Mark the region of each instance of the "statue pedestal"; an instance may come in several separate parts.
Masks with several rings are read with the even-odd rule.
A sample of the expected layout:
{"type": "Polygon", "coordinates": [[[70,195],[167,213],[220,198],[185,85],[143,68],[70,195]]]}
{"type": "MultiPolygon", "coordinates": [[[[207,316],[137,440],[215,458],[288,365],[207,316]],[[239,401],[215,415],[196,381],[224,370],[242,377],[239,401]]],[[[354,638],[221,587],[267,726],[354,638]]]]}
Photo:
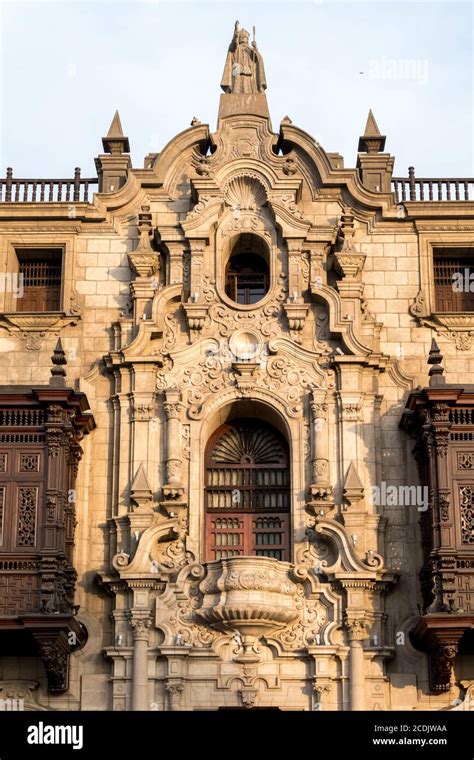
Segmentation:
{"type": "Polygon", "coordinates": [[[220,97],[218,120],[228,117],[238,115],[254,115],[269,119],[270,117],[266,96],[264,92],[258,93],[223,93],[220,97]]]}

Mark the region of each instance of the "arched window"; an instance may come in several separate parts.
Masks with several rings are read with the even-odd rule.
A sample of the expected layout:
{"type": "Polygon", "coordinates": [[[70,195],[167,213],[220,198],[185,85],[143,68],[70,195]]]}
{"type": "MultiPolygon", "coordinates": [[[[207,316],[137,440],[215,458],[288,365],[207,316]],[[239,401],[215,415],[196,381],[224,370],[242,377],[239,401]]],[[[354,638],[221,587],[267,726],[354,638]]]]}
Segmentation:
{"type": "Polygon", "coordinates": [[[241,234],[232,250],[226,269],[226,294],[238,304],[249,305],[256,303],[265,296],[269,288],[268,251],[264,241],[255,234],[241,234]]]}
{"type": "Polygon", "coordinates": [[[289,561],[290,478],[288,449],[286,441],[272,426],[257,420],[240,419],[221,426],[211,438],[206,449],[206,555],[209,560],[245,555],[266,556],[289,561]]]}

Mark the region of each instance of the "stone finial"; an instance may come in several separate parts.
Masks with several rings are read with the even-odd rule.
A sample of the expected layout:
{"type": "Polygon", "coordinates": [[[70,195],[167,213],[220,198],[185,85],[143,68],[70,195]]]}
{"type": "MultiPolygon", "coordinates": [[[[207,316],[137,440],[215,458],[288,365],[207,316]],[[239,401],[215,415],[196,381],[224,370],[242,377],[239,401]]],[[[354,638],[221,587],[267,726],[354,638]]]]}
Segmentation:
{"type": "MultiPolygon", "coordinates": [[[[151,245],[151,236],[153,232],[152,220],[152,216],[149,205],[142,205],[138,217],[138,230],[140,237],[138,245],[135,251],[128,253],[129,264],[138,276],[147,278],[152,277],[157,274],[161,267],[159,254],[154,251],[151,245]]],[[[147,297],[153,297],[151,292],[147,297]]]]}
{"type": "Polygon", "coordinates": [[[67,360],[62,346],[61,339],[59,338],[55,347],[51,359],[53,366],[51,369],[51,377],[49,383],[50,386],[59,387],[66,387],[66,380],[65,382],[66,372],[63,366],[67,364],[67,360]]]}
{"type": "Polygon", "coordinates": [[[119,114],[117,109],[114,116],[106,137],[102,138],[103,147],[105,152],[114,155],[119,155],[130,152],[129,137],[124,136],[119,114]]]}
{"type": "Polygon", "coordinates": [[[152,501],[152,493],[146,474],[143,462],[142,461],[136,473],[131,486],[130,495],[131,501],[135,504],[138,509],[142,509],[152,501]]]}
{"type": "Polygon", "coordinates": [[[351,505],[363,499],[364,495],[364,487],[356,469],[354,462],[351,461],[348,468],[343,488],[343,495],[351,505]]]}
{"type": "Polygon", "coordinates": [[[197,126],[201,124],[201,121],[195,116],[191,119],[190,126],[197,126]]]}
{"type": "Polygon", "coordinates": [[[437,344],[433,337],[427,363],[432,365],[429,371],[429,387],[443,385],[447,382],[444,376],[444,369],[441,365],[443,360],[443,357],[437,344]]]}
{"type": "Polygon", "coordinates": [[[386,137],[381,134],[372,111],[370,108],[364,133],[359,139],[358,152],[375,153],[384,152],[386,137]]]}
{"type": "Polygon", "coordinates": [[[281,124],[285,124],[290,125],[292,124],[292,121],[288,115],[285,115],[281,120],[281,124]]]}

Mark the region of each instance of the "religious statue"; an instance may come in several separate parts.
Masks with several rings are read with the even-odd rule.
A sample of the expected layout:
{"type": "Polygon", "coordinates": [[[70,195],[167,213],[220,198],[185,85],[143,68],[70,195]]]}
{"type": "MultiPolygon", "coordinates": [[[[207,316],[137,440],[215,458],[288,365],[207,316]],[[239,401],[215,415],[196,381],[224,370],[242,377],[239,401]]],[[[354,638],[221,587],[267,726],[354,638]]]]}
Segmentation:
{"type": "Polygon", "coordinates": [[[266,88],[266,83],[263,60],[257,49],[254,30],[254,38],[250,47],[249,42],[249,32],[239,26],[239,22],[236,20],[233,38],[229,47],[221,83],[221,87],[225,93],[234,93],[247,94],[263,92],[266,88]]]}

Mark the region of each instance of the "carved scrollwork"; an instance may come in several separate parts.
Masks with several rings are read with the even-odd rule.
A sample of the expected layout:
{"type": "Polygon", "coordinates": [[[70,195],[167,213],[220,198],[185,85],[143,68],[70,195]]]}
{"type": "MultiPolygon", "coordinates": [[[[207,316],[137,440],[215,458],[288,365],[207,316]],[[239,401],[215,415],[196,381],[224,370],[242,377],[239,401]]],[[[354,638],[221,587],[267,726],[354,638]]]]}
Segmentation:
{"type": "Polygon", "coordinates": [[[474,469],[474,456],[472,453],[468,453],[462,452],[463,453],[458,453],[457,457],[457,461],[458,469],[474,469]]]}
{"type": "MultiPolygon", "coordinates": [[[[212,197],[208,195],[203,195],[205,196],[200,196],[199,200],[191,211],[186,215],[186,221],[189,221],[199,216],[207,207],[211,203],[212,197]]],[[[203,167],[206,165],[202,162],[201,166],[203,167]]],[[[199,168],[195,170],[200,174],[199,168]]]]}
{"type": "Polygon", "coordinates": [[[318,599],[306,599],[303,586],[298,585],[296,606],[299,612],[298,620],[275,634],[275,638],[280,641],[287,650],[293,650],[316,645],[321,643],[321,633],[324,626],[328,620],[328,608],[318,599]]]}
{"type": "Polygon", "coordinates": [[[421,290],[419,290],[413,302],[409,307],[409,313],[416,318],[419,318],[426,315],[426,298],[424,292],[421,290]]]}

